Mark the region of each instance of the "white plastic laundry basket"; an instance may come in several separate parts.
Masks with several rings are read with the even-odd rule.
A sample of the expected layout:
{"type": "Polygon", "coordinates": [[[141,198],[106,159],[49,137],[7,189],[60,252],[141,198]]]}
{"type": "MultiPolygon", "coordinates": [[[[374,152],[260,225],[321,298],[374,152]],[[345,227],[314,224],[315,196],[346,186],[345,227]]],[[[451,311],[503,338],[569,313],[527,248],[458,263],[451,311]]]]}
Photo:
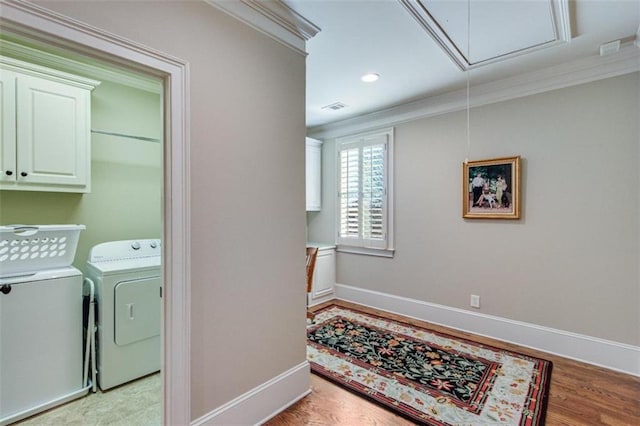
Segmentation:
{"type": "Polygon", "coordinates": [[[10,276],[30,272],[67,267],[71,265],[75,257],[80,231],[85,229],[85,225],[9,225],[0,227],[0,276],[10,276]]]}

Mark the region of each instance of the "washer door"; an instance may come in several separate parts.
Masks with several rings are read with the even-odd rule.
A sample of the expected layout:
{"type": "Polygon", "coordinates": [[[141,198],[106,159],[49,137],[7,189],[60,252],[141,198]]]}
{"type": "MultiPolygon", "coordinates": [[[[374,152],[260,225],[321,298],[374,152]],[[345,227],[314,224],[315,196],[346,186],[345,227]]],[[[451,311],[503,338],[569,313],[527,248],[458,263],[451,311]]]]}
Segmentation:
{"type": "Polygon", "coordinates": [[[160,335],[161,317],[161,303],[160,292],[161,280],[159,276],[119,282],[114,289],[114,314],[115,322],[114,339],[116,344],[122,346],[160,335]]]}

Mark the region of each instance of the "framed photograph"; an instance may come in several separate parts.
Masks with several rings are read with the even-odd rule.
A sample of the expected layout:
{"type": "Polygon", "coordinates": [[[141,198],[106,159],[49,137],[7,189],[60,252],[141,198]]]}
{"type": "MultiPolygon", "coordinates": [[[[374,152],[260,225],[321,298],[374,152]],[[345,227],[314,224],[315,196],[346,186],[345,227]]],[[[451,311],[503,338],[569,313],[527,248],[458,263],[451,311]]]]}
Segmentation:
{"type": "Polygon", "coordinates": [[[463,218],[480,219],[520,219],[520,156],[471,161],[463,163],[463,189],[462,193],[463,218]]]}

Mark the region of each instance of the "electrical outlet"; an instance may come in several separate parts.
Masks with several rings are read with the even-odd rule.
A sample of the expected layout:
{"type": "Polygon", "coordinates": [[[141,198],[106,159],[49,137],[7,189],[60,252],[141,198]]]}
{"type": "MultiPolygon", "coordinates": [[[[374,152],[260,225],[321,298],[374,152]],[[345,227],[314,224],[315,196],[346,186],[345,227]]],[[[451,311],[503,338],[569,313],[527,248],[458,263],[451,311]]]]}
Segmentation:
{"type": "Polygon", "coordinates": [[[474,308],[480,308],[480,296],[478,295],[473,295],[473,293],[470,297],[470,306],[474,308]]]}

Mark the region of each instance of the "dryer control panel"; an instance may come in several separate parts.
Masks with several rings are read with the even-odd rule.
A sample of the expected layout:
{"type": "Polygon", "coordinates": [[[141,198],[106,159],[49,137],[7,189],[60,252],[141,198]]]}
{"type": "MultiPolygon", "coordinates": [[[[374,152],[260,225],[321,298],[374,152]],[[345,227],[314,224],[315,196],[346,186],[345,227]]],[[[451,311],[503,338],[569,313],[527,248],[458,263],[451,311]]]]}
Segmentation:
{"type": "Polygon", "coordinates": [[[130,240],[112,241],[96,245],[90,250],[88,262],[98,262],[142,258],[144,257],[161,256],[161,239],[140,239],[138,240],[130,240]]]}

